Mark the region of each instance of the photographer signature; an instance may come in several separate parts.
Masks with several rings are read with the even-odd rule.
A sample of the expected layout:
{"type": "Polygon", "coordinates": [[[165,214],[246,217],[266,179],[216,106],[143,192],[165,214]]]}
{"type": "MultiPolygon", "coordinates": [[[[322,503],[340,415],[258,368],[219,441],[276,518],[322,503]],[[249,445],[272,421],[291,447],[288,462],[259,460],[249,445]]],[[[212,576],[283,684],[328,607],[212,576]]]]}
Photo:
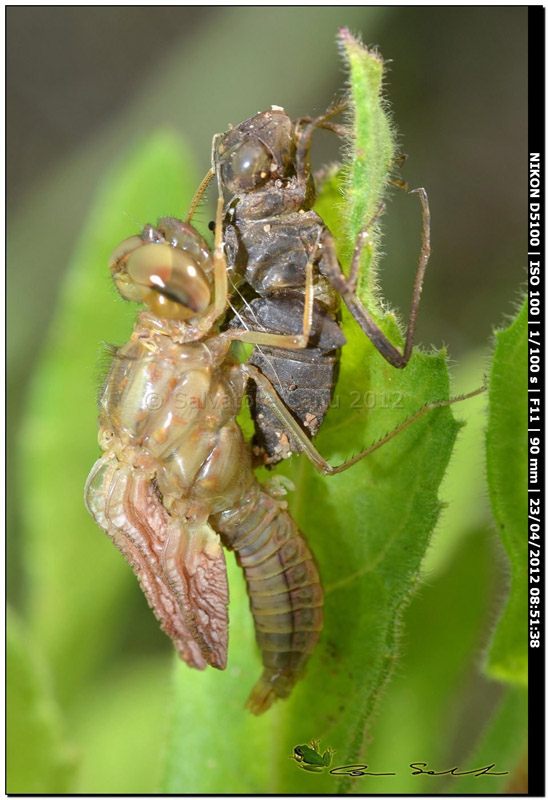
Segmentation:
{"type": "MultiPolygon", "coordinates": [[[[508,772],[497,772],[491,771],[496,767],[494,763],[471,770],[465,770],[461,771],[458,765],[449,769],[437,771],[423,768],[429,765],[425,762],[413,762],[409,764],[412,776],[422,774],[433,776],[440,776],[451,775],[455,777],[459,777],[467,775],[473,775],[477,777],[481,775],[486,775],[499,776],[508,774],[508,772]]],[[[376,773],[369,771],[368,765],[360,764],[337,767],[330,770],[330,774],[339,775],[366,776],[372,776],[376,777],[385,776],[392,776],[397,774],[396,772],[376,773]]]]}
{"type": "MultiPolygon", "coordinates": [[[[330,766],[333,755],[335,751],[328,747],[322,755],[318,741],[312,740],[309,745],[297,745],[290,757],[296,761],[301,769],[312,772],[320,773],[330,766]]],[[[449,776],[457,777],[472,775],[478,777],[482,775],[500,776],[509,774],[505,771],[501,772],[494,772],[495,763],[470,770],[462,770],[457,766],[444,770],[424,769],[430,766],[425,762],[411,762],[409,766],[412,775],[449,776]]],[[[396,772],[377,773],[369,771],[369,766],[364,763],[334,767],[328,771],[333,775],[349,775],[354,777],[367,776],[377,777],[394,776],[396,772]]]]}

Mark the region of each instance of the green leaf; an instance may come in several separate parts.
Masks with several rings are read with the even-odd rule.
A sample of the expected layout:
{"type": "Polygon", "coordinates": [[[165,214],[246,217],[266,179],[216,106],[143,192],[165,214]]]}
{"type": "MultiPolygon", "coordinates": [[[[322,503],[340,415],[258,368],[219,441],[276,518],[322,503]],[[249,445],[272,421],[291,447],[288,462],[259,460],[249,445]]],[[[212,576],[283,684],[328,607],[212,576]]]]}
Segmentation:
{"type": "Polygon", "coordinates": [[[96,397],[100,383],[97,364],[103,341],[119,344],[128,339],[136,311],[117,296],[107,269],[109,253],[118,242],[136,232],[140,224],[155,220],[163,213],[184,215],[197,182],[193,177],[192,161],[171,134],[162,132],[135,147],[121,163],[113,165],[94,201],[87,224],[68,270],[58,310],[31,388],[26,418],[21,436],[22,470],[20,485],[29,489],[18,501],[24,515],[25,564],[28,575],[29,598],[28,617],[30,630],[50,663],[60,698],[67,701],[77,694],[83,681],[97,669],[123,632],[127,601],[139,591],[127,564],[85,511],[83,499],[84,483],[94,461],[98,457],[96,397]]]}
{"type": "MultiPolygon", "coordinates": [[[[359,231],[378,213],[386,188],[394,157],[394,137],[382,92],[384,66],[381,55],[365,47],[343,27],[338,38],[342,56],[349,69],[351,86],[350,105],[353,127],[353,136],[350,141],[351,151],[351,162],[345,170],[344,188],[345,192],[344,210],[347,221],[342,238],[342,255],[344,260],[348,259],[359,231]]],[[[378,224],[370,232],[372,245],[364,250],[361,261],[360,287],[363,299],[371,308],[375,298],[374,281],[374,270],[378,254],[378,224]]]]}
{"type": "Polygon", "coordinates": [[[527,427],[527,309],[525,303],[508,329],[497,332],[489,392],[489,419],[486,437],[488,482],[491,505],[501,539],[511,564],[511,585],[508,600],[494,634],[489,650],[486,668],[488,674],[497,679],[522,685],[527,685],[527,659],[528,653],[527,630],[527,427]]]}
{"type": "Polygon", "coordinates": [[[7,689],[7,793],[12,794],[60,794],[69,792],[75,759],[74,755],[64,742],[59,709],[53,697],[49,681],[43,664],[25,630],[12,612],[8,609],[6,647],[7,689]]]}

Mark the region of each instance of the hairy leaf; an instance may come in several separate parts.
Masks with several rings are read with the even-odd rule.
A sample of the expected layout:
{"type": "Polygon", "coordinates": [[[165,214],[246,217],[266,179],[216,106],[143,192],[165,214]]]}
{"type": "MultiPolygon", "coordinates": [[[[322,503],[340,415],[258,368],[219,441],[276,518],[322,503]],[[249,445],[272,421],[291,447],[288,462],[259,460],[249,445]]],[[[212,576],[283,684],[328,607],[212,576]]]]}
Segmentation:
{"type": "Polygon", "coordinates": [[[511,582],[508,600],[491,642],[486,667],[488,674],[500,680],[523,685],[527,685],[527,658],[528,654],[527,631],[527,419],[527,309],[525,303],[516,318],[507,329],[497,332],[489,392],[489,420],[486,437],[488,482],[491,505],[501,540],[511,563],[511,582]]]}
{"type": "MultiPolygon", "coordinates": [[[[350,162],[344,169],[344,181],[346,221],[338,238],[341,242],[343,259],[347,260],[353,248],[357,233],[376,216],[380,209],[393,161],[395,148],[394,137],[382,92],[384,65],[380,54],[367,48],[347,30],[342,28],[338,38],[342,56],[350,72],[351,93],[349,97],[353,134],[350,140],[350,162]]],[[[364,249],[361,260],[360,287],[363,298],[371,306],[374,300],[374,283],[379,234],[378,225],[374,224],[370,232],[372,246],[364,249]]]]}

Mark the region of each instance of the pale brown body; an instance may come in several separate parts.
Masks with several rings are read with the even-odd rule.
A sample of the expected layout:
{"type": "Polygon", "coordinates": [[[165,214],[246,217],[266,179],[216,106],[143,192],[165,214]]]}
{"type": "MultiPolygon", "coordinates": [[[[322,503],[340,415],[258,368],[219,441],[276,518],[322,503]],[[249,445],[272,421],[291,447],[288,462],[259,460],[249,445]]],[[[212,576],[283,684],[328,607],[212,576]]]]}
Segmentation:
{"type": "Polygon", "coordinates": [[[234,550],[244,571],[258,640],[265,669],[247,704],[253,713],[262,713],[278,697],[286,697],[300,675],[322,627],[323,596],[317,570],[307,544],[286,509],[286,503],[266,491],[254,477],[250,453],[235,418],[240,409],[249,374],[228,355],[232,334],[218,334],[210,319],[204,326],[160,318],[150,311],[141,312],[130,341],[116,353],[102,394],[99,441],[105,453],[94,465],[86,486],[86,502],[89,512],[130,562],[151,607],[185,662],[202,670],[208,664],[222,669],[226,666],[228,633],[228,589],[222,544],[234,550]]]}

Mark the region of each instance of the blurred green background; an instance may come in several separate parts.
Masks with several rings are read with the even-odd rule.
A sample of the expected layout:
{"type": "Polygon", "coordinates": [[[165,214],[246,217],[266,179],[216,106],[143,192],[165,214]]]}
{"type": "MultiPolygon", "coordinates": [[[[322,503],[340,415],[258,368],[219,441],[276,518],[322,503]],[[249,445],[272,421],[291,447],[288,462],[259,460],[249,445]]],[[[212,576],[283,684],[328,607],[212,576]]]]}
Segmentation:
{"type": "MultiPolygon", "coordinates": [[[[417,342],[448,346],[450,356],[462,365],[455,387],[463,392],[480,382],[493,327],[513,311],[525,278],[527,31],[527,8],[236,8],[176,7],[92,8],[12,7],[7,9],[8,197],[8,512],[9,598],[18,615],[16,640],[25,652],[25,623],[32,617],[34,576],[49,565],[33,562],[21,517],[33,498],[28,428],[23,462],[20,444],[31,383],[63,285],[63,278],[104,175],[139,141],[159,128],[183,139],[195,163],[194,175],[184,177],[193,186],[209,167],[211,135],[275,103],[295,116],[320,112],[343,90],[345,78],[335,44],[336,29],[344,25],[380,50],[390,69],[386,89],[403,152],[410,154],[401,174],[410,185],[427,187],[432,211],[432,258],[419,317],[417,342]]],[[[36,790],[121,791],[151,791],[161,776],[161,737],[171,664],[169,641],[160,633],[137,588],[129,580],[114,610],[125,622],[115,643],[101,649],[100,637],[89,669],[71,691],[70,663],[64,675],[35,642],[31,658],[41,679],[29,689],[50,699],[38,722],[56,731],[49,738],[66,746],[58,765],[36,790]],[[146,756],[139,759],[127,738],[130,730],[146,756]],[[114,755],[112,741],[126,742],[114,755]]],[[[410,639],[387,698],[375,749],[390,735],[398,709],[419,693],[422,619],[445,602],[449,614],[465,586],[477,587],[474,628],[458,669],[453,663],[451,699],[431,704],[439,711],[450,703],[454,757],[464,754],[471,738],[479,735],[498,699],[500,690],[477,674],[481,654],[506,592],[507,568],[492,531],[482,480],[480,441],[484,406],[479,402],[458,415],[471,421],[460,440],[445,490],[456,512],[443,518],[428,559],[429,579],[409,610],[410,639]],[[456,575],[453,595],[446,579],[456,575]],[[471,492],[470,474],[478,477],[471,492]]],[[[385,219],[380,280],[387,300],[407,313],[420,237],[418,203],[394,192],[385,219]]],[[[61,529],[81,510],[81,496],[68,495],[60,485],[56,511],[61,529]]],[[[316,165],[340,158],[334,136],[320,133],[313,152],[316,165]]],[[[90,467],[97,453],[94,430],[83,429],[74,449],[88,448],[90,467]]],[[[187,200],[178,207],[176,190],[152,215],[185,214],[187,200]]],[[[71,586],[59,587],[59,629],[63,627],[62,610],[72,606],[71,586]]],[[[95,392],[95,364],[89,363],[89,393],[95,392]]],[[[205,227],[210,213],[204,207],[198,220],[205,227]]],[[[97,326],[97,342],[108,336],[97,326]]],[[[62,332],[68,342],[75,330],[62,332]]],[[[71,447],[62,455],[70,463],[71,447]]],[[[48,431],[54,449],[55,431],[48,431]]]]}

